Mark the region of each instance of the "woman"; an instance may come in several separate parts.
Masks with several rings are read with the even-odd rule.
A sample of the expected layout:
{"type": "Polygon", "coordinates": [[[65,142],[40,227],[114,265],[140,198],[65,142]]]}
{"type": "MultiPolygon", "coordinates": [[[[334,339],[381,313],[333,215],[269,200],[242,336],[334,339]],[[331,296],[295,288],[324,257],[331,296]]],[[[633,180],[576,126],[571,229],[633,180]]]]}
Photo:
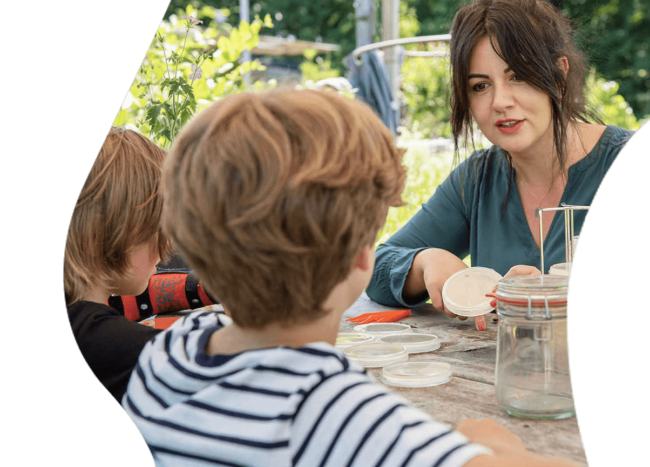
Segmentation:
{"type": "MultiPolygon", "coordinates": [[[[477,0],[460,9],[453,21],[451,33],[452,95],[452,125],[457,156],[461,142],[473,145],[473,123],[494,146],[476,151],[454,171],[410,222],[377,250],[375,271],[367,293],[374,301],[393,306],[417,306],[430,298],[434,307],[443,309],[441,290],[447,278],[466,266],[460,259],[470,254],[472,265],[493,268],[501,274],[538,274],[540,242],[544,241],[545,266],[564,261],[564,223],[551,212],[542,213],[544,231],[540,239],[538,210],[561,205],[590,205],[601,180],[632,132],[612,126],[605,126],[587,110],[584,92],[587,69],[585,57],[575,45],[569,20],[563,17],[560,11],[544,0],[477,0]]],[[[477,329],[485,329],[485,317],[477,317],[477,329]]],[[[576,233],[580,230],[583,219],[576,219],[576,233]]]]}

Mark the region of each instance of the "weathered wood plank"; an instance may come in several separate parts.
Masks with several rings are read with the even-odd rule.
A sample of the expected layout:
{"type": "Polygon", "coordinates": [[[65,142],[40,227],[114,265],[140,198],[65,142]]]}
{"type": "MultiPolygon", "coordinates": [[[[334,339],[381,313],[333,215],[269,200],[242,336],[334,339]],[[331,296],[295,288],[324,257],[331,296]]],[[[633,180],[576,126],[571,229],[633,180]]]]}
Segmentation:
{"type": "MultiPolygon", "coordinates": [[[[448,363],[452,366],[453,378],[448,384],[425,388],[400,388],[385,386],[391,391],[408,399],[417,407],[433,416],[436,420],[454,426],[465,419],[491,418],[503,425],[519,436],[527,447],[537,453],[565,457],[583,466],[587,466],[576,417],[565,420],[531,420],[512,417],[501,410],[496,399],[494,384],[494,375],[496,360],[497,318],[495,314],[487,314],[487,330],[476,331],[472,317],[465,321],[448,318],[444,313],[438,312],[429,305],[412,310],[412,316],[399,322],[411,325],[414,331],[435,334],[441,339],[441,348],[434,352],[409,355],[409,361],[439,361],[448,363]]],[[[341,320],[340,332],[351,332],[355,324],[341,320]]],[[[380,369],[368,369],[369,373],[379,382],[380,369]]]]}
{"type": "MultiPolygon", "coordinates": [[[[587,467],[587,464],[576,419],[572,418],[564,420],[533,420],[521,419],[510,416],[501,410],[497,402],[493,385],[470,380],[455,376],[449,383],[429,388],[398,388],[386,386],[387,389],[406,398],[418,408],[432,415],[435,420],[455,426],[463,420],[468,418],[475,419],[490,418],[505,426],[520,437],[522,441],[530,450],[541,454],[561,456],[587,467]]],[[[370,373],[379,381],[380,370],[368,369],[370,373]]]]}

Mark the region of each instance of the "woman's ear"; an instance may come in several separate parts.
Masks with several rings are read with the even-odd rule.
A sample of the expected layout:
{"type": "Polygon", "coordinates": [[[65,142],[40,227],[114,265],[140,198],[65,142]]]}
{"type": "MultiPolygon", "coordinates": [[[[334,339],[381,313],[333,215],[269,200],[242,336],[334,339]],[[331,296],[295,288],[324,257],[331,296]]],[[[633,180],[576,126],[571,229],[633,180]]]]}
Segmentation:
{"type": "Polygon", "coordinates": [[[559,60],[559,64],[561,68],[564,71],[565,77],[568,72],[569,68],[569,63],[567,57],[561,57],[559,60]]]}

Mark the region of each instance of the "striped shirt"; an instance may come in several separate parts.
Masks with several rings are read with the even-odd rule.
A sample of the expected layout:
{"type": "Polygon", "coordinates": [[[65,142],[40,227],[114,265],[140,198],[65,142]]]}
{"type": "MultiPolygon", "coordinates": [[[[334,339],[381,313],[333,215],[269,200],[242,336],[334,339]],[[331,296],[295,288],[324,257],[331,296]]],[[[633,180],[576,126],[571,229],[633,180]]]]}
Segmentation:
{"type": "Polygon", "coordinates": [[[469,443],[463,435],[435,421],[403,399],[375,383],[362,367],[349,361],[329,344],[320,341],[300,348],[282,347],[248,351],[233,355],[206,355],[205,348],[211,335],[230,322],[229,317],[211,312],[196,312],[180,320],[146,345],[132,376],[122,404],[137,425],[152,452],[158,466],[297,466],[301,467],[390,466],[461,466],[478,454],[491,452],[486,448],[469,443]]]}

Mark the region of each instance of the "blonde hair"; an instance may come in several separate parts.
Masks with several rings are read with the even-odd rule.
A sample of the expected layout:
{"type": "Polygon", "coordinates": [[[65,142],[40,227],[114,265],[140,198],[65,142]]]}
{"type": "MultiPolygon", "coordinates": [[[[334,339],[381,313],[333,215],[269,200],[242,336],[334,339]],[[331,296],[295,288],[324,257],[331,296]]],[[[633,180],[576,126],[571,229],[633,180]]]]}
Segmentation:
{"type": "Polygon", "coordinates": [[[236,324],[245,327],[262,327],[272,322],[297,322],[311,320],[324,314],[323,303],[334,287],[350,274],[355,257],[363,247],[371,245],[384,222],[389,206],[400,206],[405,177],[401,151],[395,147],[392,134],[366,105],[330,92],[306,90],[278,90],[264,93],[245,93],[226,98],[201,113],[181,132],[172,149],[164,171],[165,211],[162,226],[180,252],[201,278],[207,290],[226,306],[236,324]]]}
{"type": "Polygon", "coordinates": [[[71,305],[84,298],[92,286],[103,284],[110,288],[115,281],[124,275],[128,267],[128,253],[135,247],[156,240],[161,258],[165,258],[169,249],[169,243],[161,231],[160,225],[163,205],[161,190],[162,167],[167,153],[143,136],[134,131],[117,127],[112,127],[86,180],[73,213],[66,244],[64,266],[64,286],[67,305],[71,305]]]}

